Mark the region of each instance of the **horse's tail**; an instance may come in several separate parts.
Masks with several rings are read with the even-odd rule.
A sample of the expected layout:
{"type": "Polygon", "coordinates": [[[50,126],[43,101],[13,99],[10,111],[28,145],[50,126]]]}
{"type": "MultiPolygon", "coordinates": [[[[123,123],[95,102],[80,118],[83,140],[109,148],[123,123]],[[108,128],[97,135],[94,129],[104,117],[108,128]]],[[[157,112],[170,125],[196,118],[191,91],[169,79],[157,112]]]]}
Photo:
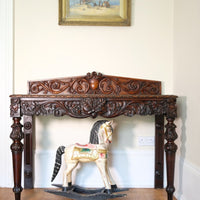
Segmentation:
{"type": "Polygon", "coordinates": [[[59,171],[61,166],[62,161],[61,157],[63,153],[64,155],[65,149],[65,147],[63,146],[61,146],[57,149],[56,156],[55,164],[52,177],[51,182],[53,182],[53,181],[57,175],[59,171]]]}

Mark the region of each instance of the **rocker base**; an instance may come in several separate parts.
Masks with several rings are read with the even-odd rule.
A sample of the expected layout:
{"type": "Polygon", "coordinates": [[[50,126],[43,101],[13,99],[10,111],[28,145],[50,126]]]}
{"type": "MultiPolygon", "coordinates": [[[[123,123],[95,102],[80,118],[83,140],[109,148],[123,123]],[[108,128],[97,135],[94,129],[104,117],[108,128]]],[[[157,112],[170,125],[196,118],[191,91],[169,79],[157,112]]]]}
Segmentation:
{"type": "MultiPolygon", "coordinates": [[[[105,192],[105,188],[84,188],[76,185],[72,185],[70,189],[70,190],[65,191],[55,190],[45,190],[46,192],[57,195],[62,196],[73,199],[78,200],[103,200],[116,198],[128,196],[126,194],[122,194],[108,193],[105,192]]],[[[127,191],[129,189],[125,188],[121,189],[115,188],[115,192],[127,191]]],[[[53,186],[55,186],[63,189],[63,186],[60,184],[53,184],[53,186]]]]}

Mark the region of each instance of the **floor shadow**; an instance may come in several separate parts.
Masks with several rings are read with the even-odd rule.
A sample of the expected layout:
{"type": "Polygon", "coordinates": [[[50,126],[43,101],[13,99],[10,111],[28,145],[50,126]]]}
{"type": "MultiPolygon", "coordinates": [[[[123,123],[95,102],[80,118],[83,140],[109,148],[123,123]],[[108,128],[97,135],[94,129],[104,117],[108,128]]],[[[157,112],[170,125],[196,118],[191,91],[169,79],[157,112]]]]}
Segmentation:
{"type": "Polygon", "coordinates": [[[179,124],[181,125],[179,137],[179,151],[180,153],[178,171],[179,174],[178,175],[179,178],[178,183],[179,184],[177,190],[178,188],[178,194],[177,199],[180,199],[183,193],[183,173],[183,167],[185,159],[186,152],[186,148],[185,144],[187,139],[186,132],[186,127],[187,111],[187,97],[185,96],[180,96],[178,99],[177,103],[178,111],[178,120],[180,120],[179,124]]]}

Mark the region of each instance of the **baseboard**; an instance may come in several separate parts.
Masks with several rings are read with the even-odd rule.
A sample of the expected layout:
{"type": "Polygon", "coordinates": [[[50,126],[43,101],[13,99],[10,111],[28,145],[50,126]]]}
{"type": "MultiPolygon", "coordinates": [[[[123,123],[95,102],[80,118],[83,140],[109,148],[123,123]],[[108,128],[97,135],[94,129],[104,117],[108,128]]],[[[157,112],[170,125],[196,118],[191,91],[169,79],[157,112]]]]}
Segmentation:
{"type": "MultiPolygon", "coordinates": [[[[110,158],[109,163],[111,167],[110,168],[111,173],[118,186],[122,187],[141,188],[154,188],[154,150],[136,150],[134,151],[112,151],[109,156],[110,158]]],[[[52,174],[55,158],[55,151],[35,151],[35,166],[37,174],[35,177],[35,187],[51,187],[50,179],[52,174]]],[[[73,180],[75,180],[75,183],[85,187],[99,187],[104,186],[98,170],[94,163],[85,163],[78,166],[76,170],[73,174],[73,180]]],[[[53,183],[62,183],[62,179],[63,171],[65,167],[65,164],[63,164],[58,175],[53,183]]]]}
{"type": "Polygon", "coordinates": [[[178,200],[189,200],[187,199],[194,200],[199,200],[200,182],[200,168],[197,166],[196,166],[190,162],[181,157],[177,156],[176,164],[175,183],[176,189],[175,196],[177,199],[178,200]]]}

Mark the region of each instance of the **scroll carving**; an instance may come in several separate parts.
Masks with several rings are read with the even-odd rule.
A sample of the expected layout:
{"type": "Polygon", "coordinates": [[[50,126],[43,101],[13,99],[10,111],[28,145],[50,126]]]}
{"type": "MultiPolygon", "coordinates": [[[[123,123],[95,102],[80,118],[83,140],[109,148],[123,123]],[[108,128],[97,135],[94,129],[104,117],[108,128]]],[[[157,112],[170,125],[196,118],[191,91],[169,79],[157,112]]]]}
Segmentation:
{"type": "Polygon", "coordinates": [[[38,81],[29,81],[29,94],[55,94],[53,95],[62,94],[103,94],[122,95],[126,94],[133,95],[137,94],[150,95],[157,95],[161,94],[161,83],[158,81],[154,81],[138,79],[127,78],[103,75],[100,73],[92,72],[94,73],[89,73],[85,76],[68,78],[50,80],[38,81]]]}

